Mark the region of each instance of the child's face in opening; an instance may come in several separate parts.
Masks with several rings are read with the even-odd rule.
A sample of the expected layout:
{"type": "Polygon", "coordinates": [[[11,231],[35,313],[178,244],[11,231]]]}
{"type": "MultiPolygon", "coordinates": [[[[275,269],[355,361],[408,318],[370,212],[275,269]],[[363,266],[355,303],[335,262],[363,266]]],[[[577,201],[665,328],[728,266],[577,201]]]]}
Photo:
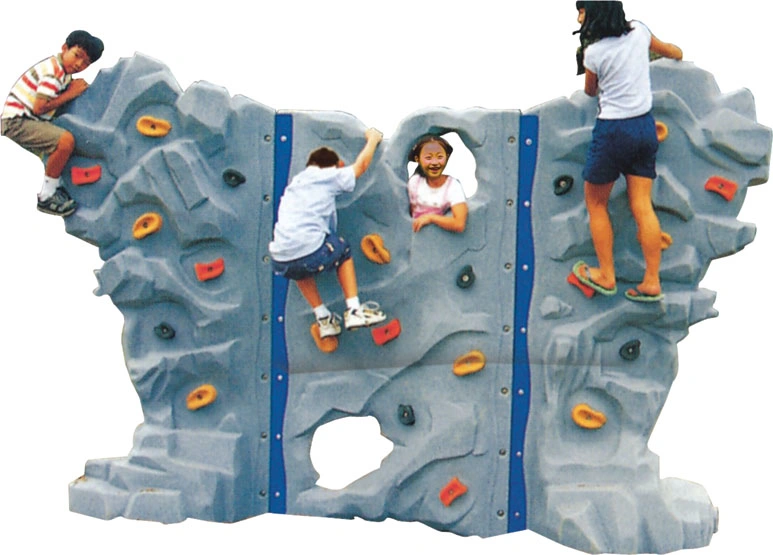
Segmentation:
{"type": "Polygon", "coordinates": [[[429,142],[422,146],[419,155],[416,160],[424,173],[429,179],[441,177],[448,162],[448,157],[443,147],[438,142],[429,142]]]}
{"type": "Polygon", "coordinates": [[[585,8],[582,8],[578,10],[578,14],[577,21],[581,26],[584,22],[586,13],[585,8]]]}
{"type": "Polygon", "coordinates": [[[62,62],[64,70],[68,74],[74,74],[83,71],[89,67],[91,63],[91,61],[86,51],[81,47],[76,45],[69,48],[66,44],[62,46],[62,62]]]}

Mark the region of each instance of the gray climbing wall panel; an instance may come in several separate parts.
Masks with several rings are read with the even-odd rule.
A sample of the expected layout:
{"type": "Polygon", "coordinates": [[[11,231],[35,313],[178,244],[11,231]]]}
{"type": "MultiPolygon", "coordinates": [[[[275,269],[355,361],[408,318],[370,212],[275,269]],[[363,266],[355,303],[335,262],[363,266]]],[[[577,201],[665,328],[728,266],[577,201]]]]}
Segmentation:
{"type": "MultiPolygon", "coordinates": [[[[75,133],[80,148],[67,174],[67,187],[82,207],[65,221],[68,232],[98,246],[105,264],[98,274],[99,294],[108,295],[125,317],[123,345],[129,371],[145,417],[128,458],[87,462],[85,475],[70,486],[71,510],[102,518],[121,516],[174,523],[189,517],[228,522],[267,512],[416,521],[460,534],[489,536],[526,528],[585,551],[660,552],[707,545],[716,526],[716,512],[701,486],[659,478],[657,457],[647,450],[647,441],[676,374],[677,345],[692,324],[713,315],[713,293],[697,288],[711,260],[736,252],[753,239],[754,227],[736,221],[748,186],[767,180],[771,131],[757,124],[749,92],[721,95],[710,75],[689,64],[653,63],[657,119],[670,131],[661,148],[653,199],[672,244],[664,253],[662,272],[667,298],[654,306],[637,306],[621,297],[590,299],[565,279],[576,260],[593,256],[579,178],[595,115],[595,102],[580,94],[540,106],[524,115],[517,111],[424,109],[407,117],[384,144],[354,192],[339,199],[339,230],[351,243],[362,297],[378,301],[402,330],[395,339],[380,345],[367,329],[343,334],[334,353],[321,353],[310,336],[311,314],[294,286],[271,276],[267,255],[275,206],[288,177],[301,170],[310,149],[327,144],[351,162],[362,147],[364,124],[340,112],[279,112],[202,82],[182,92],[166,67],[139,55],[103,72],[60,121],[75,133]],[[405,189],[408,151],[420,134],[456,132],[475,157],[478,192],[471,200],[467,231],[459,235],[432,228],[412,233],[405,189]],[[379,469],[338,492],[320,487],[309,454],[313,434],[321,425],[346,416],[374,416],[395,447],[379,469]],[[362,237],[377,233],[390,253],[390,263],[374,264],[359,247],[362,237]],[[484,369],[462,377],[451,372],[456,358],[477,350],[486,357],[484,369]],[[559,176],[570,176],[576,185],[558,196],[553,185],[559,176]],[[475,274],[471,287],[459,287],[457,279],[466,267],[475,274]],[[415,421],[407,424],[401,411],[410,405],[415,421]],[[446,504],[440,498],[447,485],[456,490],[446,504]],[[578,425],[576,408],[595,426],[578,425]],[[704,188],[714,175],[723,188],[704,188]]],[[[643,267],[622,185],[611,202],[620,280],[636,283],[643,267]]],[[[333,275],[320,279],[321,292],[335,310],[344,305],[333,275]]]]}

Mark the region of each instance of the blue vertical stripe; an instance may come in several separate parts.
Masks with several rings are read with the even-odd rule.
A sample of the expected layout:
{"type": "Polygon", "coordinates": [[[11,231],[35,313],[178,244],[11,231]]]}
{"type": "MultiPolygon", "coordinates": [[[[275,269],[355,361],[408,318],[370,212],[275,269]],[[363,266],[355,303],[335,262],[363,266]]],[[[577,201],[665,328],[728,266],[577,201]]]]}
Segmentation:
{"type": "Polygon", "coordinates": [[[524,470],[524,448],[530,401],[530,373],[528,347],[528,323],[534,277],[534,250],[531,211],[532,193],[537,160],[538,142],[538,118],[534,116],[521,116],[519,141],[518,212],[516,239],[515,321],[512,397],[510,471],[508,531],[513,532],[527,529],[527,503],[524,470]]]}
{"type": "MultiPolygon", "coordinates": [[[[269,512],[283,514],[287,512],[286,491],[286,476],[283,447],[283,427],[287,401],[289,380],[287,347],[285,329],[285,311],[288,286],[288,280],[281,277],[273,276],[272,288],[271,393],[271,422],[269,474],[269,512]]],[[[275,121],[274,190],[274,222],[276,222],[279,201],[288,183],[292,153],[292,142],[293,122],[291,114],[276,114],[275,121]]]]}

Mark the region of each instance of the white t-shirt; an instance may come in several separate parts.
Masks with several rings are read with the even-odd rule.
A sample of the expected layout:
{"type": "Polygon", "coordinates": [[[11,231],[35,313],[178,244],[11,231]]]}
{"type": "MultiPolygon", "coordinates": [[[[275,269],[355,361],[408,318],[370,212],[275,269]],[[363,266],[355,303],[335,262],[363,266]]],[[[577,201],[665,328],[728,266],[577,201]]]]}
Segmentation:
{"type": "Polygon", "coordinates": [[[342,193],[354,191],[356,182],[353,166],[323,168],[309,166],[293,178],[285,190],[280,201],[273,240],[269,245],[269,251],[274,260],[284,262],[295,260],[314,252],[323,244],[325,236],[335,231],[337,226],[336,203],[336,196],[342,193]]]}
{"type": "Polygon", "coordinates": [[[640,116],[649,112],[652,107],[652,96],[650,78],[650,66],[649,52],[652,34],[642,22],[632,21],[630,32],[619,37],[607,37],[588,46],[585,51],[584,63],[586,68],[598,76],[599,88],[599,119],[623,119],[640,116]]]}
{"type": "Polygon", "coordinates": [[[460,181],[448,175],[444,184],[439,187],[430,187],[425,177],[415,173],[409,180],[408,189],[412,215],[414,218],[429,213],[443,214],[452,206],[466,202],[466,197],[460,181]]]}

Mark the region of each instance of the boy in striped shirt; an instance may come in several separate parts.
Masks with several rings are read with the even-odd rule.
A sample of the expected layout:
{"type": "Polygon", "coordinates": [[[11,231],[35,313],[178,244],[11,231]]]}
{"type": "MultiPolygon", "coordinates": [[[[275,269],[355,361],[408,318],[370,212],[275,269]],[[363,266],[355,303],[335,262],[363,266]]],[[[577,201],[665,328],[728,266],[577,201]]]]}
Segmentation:
{"type": "Polygon", "coordinates": [[[43,212],[68,217],[78,206],[61,185],[60,177],[75,147],[75,142],[71,133],[51,123],[57,109],[81,95],[89,87],[83,79],[73,79],[72,74],[82,71],[102,56],[103,42],[85,31],[75,30],[67,38],[60,53],[38,63],[23,74],[11,90],[4,104],[0,124],[0,133],[45,160],[45,173],[43,186],[38,196],[37,209],[43,212]]]}

